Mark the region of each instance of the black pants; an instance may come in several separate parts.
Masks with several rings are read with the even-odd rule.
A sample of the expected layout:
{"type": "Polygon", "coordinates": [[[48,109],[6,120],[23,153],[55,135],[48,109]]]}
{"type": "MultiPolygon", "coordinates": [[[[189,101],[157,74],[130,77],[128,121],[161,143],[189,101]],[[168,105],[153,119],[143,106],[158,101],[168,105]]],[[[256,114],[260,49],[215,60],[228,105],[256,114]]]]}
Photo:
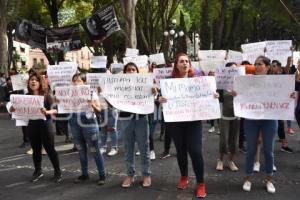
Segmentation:
{"type": "Polygon", "coordinates": [[[42,149],[42,145],[44,147],[52,164],[55,171],[56,172],[60,172],[60,167],[59,162],[58,155],[54,147],[54,137],[53,132],[49,131],[48,124],[52,122],[49,120],[46,121],[42,120],[30,120],[28,125],[28,129],[27,129],[30,142],[33,150],[33,154],[32,159],[33,157],[34,166],[36,171],[41,171],[42,153],[41,154],[42,149]]]}
{"type": "Polygon", "coordinates": [[[188,176],[188,159],[187,154],[189,153],[191,159],[194,172],[195,172],[197,183],[204,183],[204,167],[202,151],[202,125],[201,121],[193,121],[191,122],[182,122],[166,123],[166,131],[171,133],[176,148],[177,154],[177,159],[181,174],[181,176],[188,176]]]}
{"type": "Polygon", "coordinates": [[[278,136],[280,140],[285,140],[286,139],[285,135],[284,122],[283,120],[278,120],[278,136]]]}
{"type": "Polygon", "coordinates": [[[27,128],[27,126],[21,126],[22,129],[23,141],[25,143],[29,142],[27,128]]]}

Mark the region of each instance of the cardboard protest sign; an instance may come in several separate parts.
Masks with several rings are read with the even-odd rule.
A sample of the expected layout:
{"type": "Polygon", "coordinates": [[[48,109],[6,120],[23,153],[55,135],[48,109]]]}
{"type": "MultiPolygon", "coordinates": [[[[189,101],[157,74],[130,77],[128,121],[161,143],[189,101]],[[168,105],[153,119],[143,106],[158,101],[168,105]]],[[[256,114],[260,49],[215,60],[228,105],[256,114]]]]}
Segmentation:
{"type": "Polygon", "coordinates": [[[55,94],[56,98],[58,101],[58,113],[74,113],[90,111],[92,109],[87,100],[91,100],[91,96],[90,87],[89,85],[79,85],[77,86],[70,86],[56,87],[55,94]]]}
{"type": "Polygon", "coordinates": [[[200,67],[202,70],[202,71],[206,73],[211,72],[215,72],[216,69],[222,67],[226,66],[225,65],[225,60],[203,60],[201,61],[200,62],[200,67]]]}
{"type": "Polygon", "coordinates": [[[198,52],[198,56],[200,60],[225,60],[226,54],[226,50],[199,50],[198,52]]]}
{"type": "Polygon", "coordinates": [[[294,91],[295,75],[248,75],[244,76],[239,76],[235,78],[234,85],[234,91],[238,94],[234,99],[234,110],[235,116],[251,119],[288,120],[293,120],[294,118],[295,99],[290,98],[290,94],[294,91]]]}
{"type": "Polygon", "coordinates": [[[97,42],[102,41],[108,37],[113,33],[117,31],[122,30],[121,29],[118,22],[114,8],[111,4],[107,6],[103,7],[98,10],[91,16],[81,21],[81,24],[84,29],[87,33],[90,38],[93,42],[97,42]]]}
{"type": "Polygon", "coordinates": [[[266,41],[266,57],[268,57],[271,61],[274,60],[279,60],[277,61],[281,62],[282,66],[286,66],[287,62],[287,58],[290,56],[292,56],[292,51],[291,49],[292,45],[292,41],[290,40],[279,40],[275,41],[266,41]]]}
{"type": "Polygon", "coordinates": [[[163,53],[159,53],[157,54],[153,54],[149,55],[149,60],[151,65],[154,61],[156,64],[157,65],[163,65],[167,62],[165,62],[165,58],[163,53]]]}
{"type": "Polygon", "coordinates": [[[104,77],[108,74],[104,73],[87,73],[86,76],[87,81],[87,85],[90,85],[91,90],[97,92],[97,88],[99,87],[99,83],[103,77],[104,77]]]}
{"type": "Polygon", "coordinates": [[[93,58],[92,56],[91,63],[91,68],[106,68],[107,62],[107,56],[94,56],[93,58]]]}
{"type": "Polygon", "coordinates": [[[154,68],[153,71],[154,78],[156,86],[159,88],[160,88],[160,80],[167,78],[170,78],[172,74],[173,70],[173,68],[154,68]]]}
{"type": "Polygon", "coordinates": [[[47,68],[47,74],[50,86],[54,91],[56,86],[62,86],[71,85],[73,76],[76,72],[77,70],[77,66],[75,65],[64,63],[60,63],[60,65],[49,65],[47,68]]]}
{"type": "Polygon", "coordinates": [[[252,64],[254,64],[255,61],[258,56],[265,55],[266,42],[256,42],[258,43],[253,43],[245,44],[241,45],[242,50],[243,54],[243,59],[244,61],[248,61],[252,64]]]}
{"type": "Polygon", "coordinates": [[[237,76],[241,76],[246,74],[245,71],[245,67],[224,67],[220,68],[217,68],[215,72],[215,76],[217,85],[217,89],[230,90],[234,89],[233,88],[233,86],[234,78],[237,76]]]}
{"type": "Polygon", "coordinates": [[[139,52],[139,50],[138,49],[130,48],[126,48],[126,51],[125,56],[128,57],[134,57],[138,56],[139,52]]]}
{"type": "Polygon", "coordinates": [[[133,113],[142,114],[149,114],[154,112],[154,97],[152,94],[153,80],[153,76],[150,74],[116,74],[112,75],[108,75],[101,80],[100,85],[102,90],[102,94],[109,103],[114,107],[120,110],[133,113]]]}
{"type": "Polygon", "coordinates": [[[163,104],[163,111],[165,122],[193,121],[200,120],[216,119],[221,117],[220,111],[219,100],[213,97],[216,91],[216,87],[215,78],[211,76],[201,76],[203,77],[187,78],[181,78],[165,79],[161,80],[161,88],[162,94],[167,100],[167,102],[163,104]]]}
{"type": "Polygon", "coordinates": [[[22,90],[26,90],[27,88],[27,84],[29,77],[28,73],[24,73],[26,74],[22,74],[12,75],[11,78],[12,83],[13,91],[22,90]]]}
{"type": "Polygon", "coordinates": [[[139,73],[148,73],[148,56],[144,55],[140,55],[142,56],[130,57],[124,57],[123,60],[124,65],[125,65],[130,62],[132,62],[136,64],[139,69],[139,73]]]}
{"type": "Polygon", "coordinates": [[[297,66],[299,61],[300,61],[300,51],[296,51],[298,52],[293,52],[293,63],[296,67],[297,66]]]}
{"type": "Polygon", "coordinates": [[[226,63],[233,62],[237,63],[239,65],[241,64],[243,60],[243,56],[241,52],[237,51],[228,50],[227,54],[226,63]]]}
{"type": "Polygon", "coordinates": [[[12,114],[12,118],[14,119],[23,120],[30,119],[32,120],[43,119],[45,120],[46,118],[44,114],[42,114],[41,110],[44,106],[44,96],[34,95],[18,95],[12,94],[10,97],[10,101],[15,110],[12,114]]]}

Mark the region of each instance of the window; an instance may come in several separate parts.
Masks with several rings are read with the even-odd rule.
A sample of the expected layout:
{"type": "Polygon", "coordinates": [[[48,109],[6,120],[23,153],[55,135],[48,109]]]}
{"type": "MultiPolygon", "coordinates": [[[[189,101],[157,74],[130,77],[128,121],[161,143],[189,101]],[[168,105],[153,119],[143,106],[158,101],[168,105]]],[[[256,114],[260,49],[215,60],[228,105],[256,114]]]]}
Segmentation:
{"type": "Polygon", "coordinates": [[[21,65],[24,66],[26,65],[26,62],[25,61],[21,61],[21,65]]]}
{"type": "Polygon", "coordinates": [[[20,46],[20,51],[23,53],[25,53],[25,48],[21,47],[20,46]]]}
{"type": "Polygon", "coordinates": [[[33,65],[36,65],[37,63],[37,59],[35,58],[33,58],[33,65]]]}
{"type": "Polygon", "coordinates": [[[44,64],[44,59],[40,59],[40,62],[43,66],[44,64]]]}

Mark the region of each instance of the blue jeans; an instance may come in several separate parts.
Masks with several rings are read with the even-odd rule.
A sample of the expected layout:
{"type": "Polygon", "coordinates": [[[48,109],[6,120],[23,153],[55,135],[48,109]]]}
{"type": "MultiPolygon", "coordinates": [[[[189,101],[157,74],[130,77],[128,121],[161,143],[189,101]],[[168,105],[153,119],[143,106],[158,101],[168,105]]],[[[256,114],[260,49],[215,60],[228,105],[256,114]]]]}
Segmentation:
{"type": "Polygon", "coordinates": [[[100,136],[101,134],[101,140],[100,147],[106,147],[107,145],[107,136],[110,135],[111,139],[111,147],[113,148],[117,148],[118,137],[117,128],[117,124],[118,114],[116,109],[114,108],[108,108],[106,109],[101,111],[102,124],[103,123],[104,123],[102,126],[100,136]]]}
{"type": "Polygon", "coordinates": [[[265,161],[265,168],[266,174],[270,176],[273,175],[274,152],[274,147],[275,137],[277,132],[278,126],[278,120],[257,120],[245,119],[244,124],[244,129],[246,137],[247,146],[246,163],[246,174],[250,176],[253,172],[253,168],[256,154],[257,145],[257,141],[260,131],[262,132],[263,144],[264,155],[265,161]]]}
{"type": "Polygon", "coordinates": [[[147,116],[145,116],[138,119],[132,118],[134,119],[125,119],[121,121],[124,144],[125,154],[125,158],[127,170],[127,175],[130,176],[134,176],[135,172],[135,155],[134,157],[135,142],[137,142],[139,150],[141,154],[141,158],[142,172],[143,176],[148,176],[151,174],[150,167],[150,162],[149,139],[149,128],[148,123],[147,116]]]}
{"type": "Polygon", "coordinates": [[[104,165],[104,161],[99,149],[99,132],[98,125],[96,121],[96,119],[92,118],[90,119],[86,117],[85,113],[79,113],[77,114],[73,113],[69,121],[71,129],[71,132],[73,136],[74,142],[79,152],[79,157],[81,166],[82,174],[83,175],[88,175],[88,161],[87,150],[89,147],[89,150],[93,156],[96,163],[99,175],[99,177],[101,177],[105,176],[104,165]]]}

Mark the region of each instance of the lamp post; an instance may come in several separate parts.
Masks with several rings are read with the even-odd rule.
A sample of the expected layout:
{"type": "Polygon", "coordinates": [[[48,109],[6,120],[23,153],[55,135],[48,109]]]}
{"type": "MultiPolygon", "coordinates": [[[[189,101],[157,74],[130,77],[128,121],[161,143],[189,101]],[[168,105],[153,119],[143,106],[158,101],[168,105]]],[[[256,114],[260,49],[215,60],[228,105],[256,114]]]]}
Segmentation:
{"type": "Polygon", "coordinates": [[[200,39],[199,35],[196,31],[196,28],[194,23],[193,23],[190,30],[190,38],[193,45],[193,52],[192,57],[194,61],[197,61],[198,60],[197,51],[199,49],[200,39]]]}
{"type": "Polygon", "coordinates": [[[170,24],[168,30],[165,30],[164,33],[163,33],[166,38],[168,38],[168,54],[169,52],[168,58],[174,57],[178,43],[177,41],[179,37],[183,37],[184,36],[184,32],[179,28],[177,28],[176,23],[177,23],[176,19],[173,19],[170,24]]]}

